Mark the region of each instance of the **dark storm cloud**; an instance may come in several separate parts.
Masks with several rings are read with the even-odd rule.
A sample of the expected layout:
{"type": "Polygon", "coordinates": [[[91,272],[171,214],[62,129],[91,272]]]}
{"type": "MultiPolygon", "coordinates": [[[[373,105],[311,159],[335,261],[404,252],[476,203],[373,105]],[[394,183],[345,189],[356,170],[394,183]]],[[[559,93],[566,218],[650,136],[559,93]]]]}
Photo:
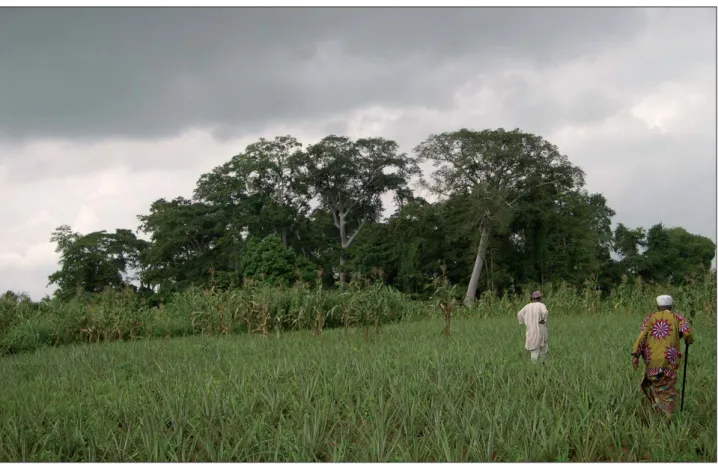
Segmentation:
{"type": "Polygon", "coordinates": [[[67,138],[97,138],[112,137],[151,138],[174,135],[191,127],[214,127],[225,133],[254,129],[272,122],[316,117],[380,101],[385,105],[417,104],[440,106],[448,104],[454,88],[469,77],[507,62],[525,61],[543,67],[628,40],[644,27],[644,11],[633,9],[388,9],[302,9],[238,8],[228,9],[88,8],[0,9],[0,137],[13,140],[48,137],[67,138]]]}

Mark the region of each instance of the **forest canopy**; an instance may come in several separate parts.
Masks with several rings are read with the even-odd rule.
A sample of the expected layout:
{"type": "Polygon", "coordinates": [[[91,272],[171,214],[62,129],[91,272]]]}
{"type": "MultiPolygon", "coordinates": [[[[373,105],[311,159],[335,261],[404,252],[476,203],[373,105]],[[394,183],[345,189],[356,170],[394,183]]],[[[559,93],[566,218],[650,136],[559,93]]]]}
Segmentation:
{"type": "Polygon", "coordinates": [[[661,224],[633,229],[621,224],[611,227],[615,213],[601,193],[585,190],[585,173],[546,139],[520,130],[461,130],[428,136],[411,154],[401,153],[396,142],[382,138],[353,139],[332,134],[307,147],[289,134],[255,142],[223,164],[198,178],[192,198],[157,199],[139,219],[137,230],[122,229],[81,234],[62,224],[51,237],[60,256],[60,269],[48,278],[57,288],[54,296],[67,301],[79,292],[98,293],[106,289],[130,287],[154,300],[193,287],[239,288],[248,279],[263,279],[277,286],[321,280],[325,286],[342,285],[358,275],[379,274],[383,283],[415,297],[427,296],[427,286],[442,273],[463,292],[466,305],[487,289],[499,294],[549,282],[564,282],[581,288],[588,280],[605,293],[627,279],[680,285],[708,272],[717,248],[711,239],[661,224]],[[384,217],[388,206],[381,200],[392,194],[396,208],[390,216],[384,217]],[[425,177],[419,168],[420,162],[433,164],[433,172],[425,177]]]}

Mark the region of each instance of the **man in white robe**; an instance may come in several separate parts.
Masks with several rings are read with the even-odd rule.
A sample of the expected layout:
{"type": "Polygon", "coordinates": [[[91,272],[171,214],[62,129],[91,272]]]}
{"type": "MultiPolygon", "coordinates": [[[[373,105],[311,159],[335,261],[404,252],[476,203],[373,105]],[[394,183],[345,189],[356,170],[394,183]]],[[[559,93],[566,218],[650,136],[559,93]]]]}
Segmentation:
{"type": "Polygon", "coordinates": [[[519,323],[526,326],[526,336],[525,349],[529,351],[532,361],[536,361],[540,358],[544,358],[547,354],[548,350],[548,330],[547,326],[548,316],[548,311],[546,307],[542,302],[542,294],[538,291],[532,293],[531,298],[531,302],[522,308],[517,314],[519,323]]]}

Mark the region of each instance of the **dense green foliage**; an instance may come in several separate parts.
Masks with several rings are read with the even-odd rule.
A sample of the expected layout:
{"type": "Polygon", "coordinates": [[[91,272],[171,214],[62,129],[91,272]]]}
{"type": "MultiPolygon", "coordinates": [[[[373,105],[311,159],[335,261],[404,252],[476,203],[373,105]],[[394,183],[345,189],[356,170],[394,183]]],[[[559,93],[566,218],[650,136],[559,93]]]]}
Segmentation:
{"type": "MultiPolygon", "coordinates": [[[[452,305],[454,318],[515,314],[527,301],[531,286],[522,294],[485,292],[470,309],[456,304],[460,294],[450,282],[437,279],[432,285],[432,297],[428,300],[416,300],[382,283],[381,276],[375,275],[372,279],[355,276],[345,289],[323,289],[320,278],[312,283],[300,280],[290,287],[278,287],[265,281],[248,281],[240,288],[225,290],[214,287],[206,289],[190,289],[176,293],[158,307],[148,308],[129,288],[124,291],[109,290],[97,295],[84,294],[66,303],[59,299],[45,300],[37,304],[26,297],[8,293],[0,298],[0,353],[15,353],[36,349],[43,346],[173,337],[197,334],[213,335],[251,333],[266,335],[297,330],[310,330],[317,333],[329,328],[360,328],[368,332],[379,332],[385,324],[429,317],[445,317],[442,306],[452,305]]],[[[543,288],[552,315],[603,314],[645,314],[654,309],[656,295],[666,293],[673,295],[677,302],[677,309],[692,317],[702,313],[712,325],[716,319],[715,275],[706,275],[703,280],[679,287],[625,282],[612,290],[608,296],[602,296],[595,282],[586,282],[585,287],[575,288],[565,283],[547,284],[543,288]]]]}
{"type": "Polygon", "coordinates": [[[290,135],[258,140],[224,164],[200,176],[192,198],[158,199],[139,220],[145,240],[124,229],[112,234],[103,231],[82,235],[63,225],[53,236],[61,257],[60,269],[49,278],[58,286],[56,297],[69,302],[78,292],[97,293],[131,284],[148,304],[154,305],[192,287],[241,288],[245,277],[260,277],[273,282],[295,282],[298,274],[306,281],[318,270],[326,287],[350,280],[352,274],[380,273],[383,282],[406,294],[427,298],[432,292],[429,284],[439,276],[441,265],[447,265],[449,281],[472,302],[474,294],[523,292],[526,286],[565,282],[579,288],[594,280],[605,297],[626,278],[662,284],[682,284],[705,277],[716,251],[712,240],[658,224],[647,230],[610,225],[614,212],[601,194],[584,190],[584,173],[553,145],[539,136],[518,130],[463,130],[430,136],[415,148],[415,158],[399,152],[396,142],[379,138],[353,140],[332,135],[307,148],[290,135]],[[440,197],[434,202],[425,201],[411,185],[416,180],[440,197]],[[385,208],[381,198],[392,192],[397,208],[388,218],[382,219],[385,208]],[[428,180],[419,173],[417,161],[433,162],[435,169],[428,180]]]}
{"type": "Polygon", "coordinates": [[[294,249],[290,247],[283,247],[280,238],[275,235],[269,235],[261,240],[255,237],[250,238],[241,261],[241,269],[245,278],[260,279],[268,283],[278,285],[284,285],[312,279],[314,273],[312,263],[302,256],[297,256],[294,249]]]}
{"type": "Polygon", "coordinates": [[[126,275],[139,266],[141,253],[146,247],[146,242],[140,240],[129,230],[119,229],[114,233],[99,231],[84,235],[74,232],[67,226],[59,226],[52,235],[51,242],[56,243],[60,258],[61,269],[49,277],[50,282],[58,285],[57,296],[63,300],[71,299],[77,292],[90,293],[98,293],[109,287],[118,288],[127,284],[126,275]]]}
{"type": "Polygon", "coordinates": [[[716,461],[715,329],[703,315],[696,316],[697,341],[691,350],[685,412],[676,414],[670,427],[642,407],[639,386],[642,373],[632,370],[627,349],[636,337],[643,315],[631,314],[553,315],[549,359],[541,366],[531,365],[523,348],[523,331],[513,315],[463,319],[454,322],[451,337],[439,337],[442,321],[436,320],[387,326],[378,334],[357,329],[328,331],[316,338],[305,332],[269,336],[201,337],[66,347],[0,359],[0,405],[4,416],[0,426],[0,461],[192,461],[215,462],[244,461],[354,461],[450,461],[648,461],[716,461]]]}

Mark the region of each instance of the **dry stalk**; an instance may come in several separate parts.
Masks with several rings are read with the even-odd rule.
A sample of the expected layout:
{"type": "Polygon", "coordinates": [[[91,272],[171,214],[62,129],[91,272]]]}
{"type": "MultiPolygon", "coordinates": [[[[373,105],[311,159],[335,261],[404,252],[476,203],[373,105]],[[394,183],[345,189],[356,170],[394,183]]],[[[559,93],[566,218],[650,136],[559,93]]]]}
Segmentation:
{"type": "Polygon", "coordinates": [[[269,313],[269,309],[267,304],[264,304],[262,308],[261,315],[261,321],[260,330],[262,334],[262,336],[267,337],[268,335],[268,327],[269,313]]]}
{"type": "Polygon", "coordinates": [[[348,331],[349,323],[349,313],[348,308],[344,308],[343,313],[343,319],[344,329],[345,335],[348,331]]]}
{"type": "Polygon", "coordinates": [[[247,325],[247,333],[250,334],[252,333],[252,315],[255,311],[251,308],[256,304],[254,302],[250,302],[248,307],[246,307],[242,314],[241,320],[242,319],[247,325]]]}
{"type": "Polygon", "coordinates": [[[236,318],[237,312],[236,308],[234,308],[231,310],[230,317],[231,315],[230,322],[230,328],[233,333],[236,326],[236,318]]]}
{"type": "Polygon", "coordinates": [[[282,337],[282,320],[280,315],[277,315],[274,319],[274,330],[278,339],[282,337]]]}
{"type": "Polygon", "coordinates": [[[452,303],[450,300],[449,302],[440,304],[444,317],[445,322],[445,326],[442,332],[443,336],[449,336],[450,334],[451,319],[452,309],[452,303]]]}
{"type": "Polygon", "coordinates": [[[365,314],[365,319],[364,330],[365,340],[369,340],[369,326],[371,322],[371,313],[367,310],[365,314]]]}
{"type": "Polygon", "coordinates": [[[324,314],[322,311],[318,311],[315,320],[314,328],[313,333],[314,336],[318,336],[323,334],[324,322],[324,314]]]}
{"type": "Polygon", "coordinates": [[[315,281],[317,288],[321,288],[322,286],[322,278],[324,273],[323,269],[318,269],[320,270],[316,271],[316,277],[315,281]]]}
{"type": "Polygon", "coordinates": [[[433,284],[436,289],[435,294],[439,302],[439,307],[442,312],[445,322],[445,326],[441,333],[443,335],[448,337],[450,334],[450,330],[452,310],[455,302],[454,294],[455,288],[450,283],[446,274],[447,270],[446,263],[441,266],[442,275],[434,280],[433,284]]]}
{"type": "Polygon", "coordinates": [[[219,316],[219,333],[223,335],[227,334],[229,330],[229,328],[224,322],[225,317],[222,305],[221,303],[218,303],[218,307],[217,309],[219,316]]]}

